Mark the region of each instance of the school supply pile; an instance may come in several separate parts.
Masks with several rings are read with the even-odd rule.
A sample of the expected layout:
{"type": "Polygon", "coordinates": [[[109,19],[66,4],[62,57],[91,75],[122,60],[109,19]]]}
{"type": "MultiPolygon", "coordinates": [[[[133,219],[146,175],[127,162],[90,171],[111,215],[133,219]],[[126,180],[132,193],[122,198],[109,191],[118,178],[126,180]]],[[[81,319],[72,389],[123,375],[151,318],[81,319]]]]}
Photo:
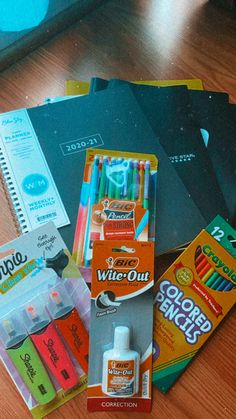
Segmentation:
{"type": "Polygon", "coordinates": [[[164,393],[169,389],[235,302],[236,284],[236,257],[235,248],[236,232],[231,225],[236,221],[236,149],[233,140],[236,134],[235,105],[229,104],[227,94],[202,91],[201,80],[128,82],[123,80],[93,78],[90,82],[66,81],[66,97],[47,98],[44,104],[34,108],[17,110],[0,115],[0,163],[3,182],[19,238],[0,247],[0,356],[34,418],[41,418],[86,388],[89,376],[88,410],[120,410],[149,412],[151,408],[151,381],[164,393]],[[177,255],[191,242],[189,246],[160,277],[156,276],[154,291],[154,340],[152,345],[154,256],[177,255]]]}

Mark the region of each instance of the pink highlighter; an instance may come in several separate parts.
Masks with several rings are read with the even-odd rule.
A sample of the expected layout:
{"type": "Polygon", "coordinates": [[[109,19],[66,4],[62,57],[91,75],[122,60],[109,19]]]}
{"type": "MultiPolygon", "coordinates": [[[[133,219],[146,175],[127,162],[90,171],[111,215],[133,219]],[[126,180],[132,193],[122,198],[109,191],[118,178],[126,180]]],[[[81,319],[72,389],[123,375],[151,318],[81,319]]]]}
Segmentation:
{"type": "Polygon", "coordinates": [[[41,302],[38,300],[29,304],[25,309],[25,324],[32,340],[36,348],[42,359],[53,375],[54,375],[58,382],[64,390],[69,390],[77,384],[79,380],[77,372],[55,327],[41,302]]]}

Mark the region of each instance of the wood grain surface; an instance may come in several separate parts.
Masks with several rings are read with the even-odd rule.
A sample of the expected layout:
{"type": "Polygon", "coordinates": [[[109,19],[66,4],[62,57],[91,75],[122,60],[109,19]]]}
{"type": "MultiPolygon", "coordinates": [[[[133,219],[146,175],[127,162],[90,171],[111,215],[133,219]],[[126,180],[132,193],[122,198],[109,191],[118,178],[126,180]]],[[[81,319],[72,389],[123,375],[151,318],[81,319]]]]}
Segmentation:
{"type": "MultiPolygon", "coordinates": [[[[0,112],[40,104],[46,96],[64,95],[64,80],[76,78],[88,80],[93,76],[108,78],[117,77],[130,80],[153,79],[201,78],[206,89],[229,92],[232,103],[236,101],[236,15],[203,0],[107,0],[100,7],[32,53],[0,74],[0,112]]],[[[236,325],[235,310],[232,310],[223,323],[207,343],[168,394],[164,395],[157,390],[153,389],[153,408],[151,414],[132,414],[136,418],[190,418],[197,419],[220,418],[236,418],[236,405],[235,376],[236,354],[235,347],[236,325]]],[[[20,419],[31,417],[4,368],[0,366],[0,417],[4,419],[20,419]]],[[[50,419],[70,418],[127,419],[131,413],[88,413],[86,409],[86,391],[50,415],[50,419]]],[[[1,189],[0,234],[0,244],[16,237],[16,232],[6,200],[1,189]]]]}

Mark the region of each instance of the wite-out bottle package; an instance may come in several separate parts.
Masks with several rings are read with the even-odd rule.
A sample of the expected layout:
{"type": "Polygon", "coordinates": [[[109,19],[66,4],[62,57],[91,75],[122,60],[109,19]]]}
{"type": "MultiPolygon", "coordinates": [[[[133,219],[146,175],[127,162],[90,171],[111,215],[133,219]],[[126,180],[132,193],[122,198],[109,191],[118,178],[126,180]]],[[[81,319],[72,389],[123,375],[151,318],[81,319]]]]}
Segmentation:
{"type": "Polygon", "coordinates": [[[95,241],[93,251],[92,281],[91,296],[91,313],[89,365],[88,402],[88,411],[114,411],[149,412],[151,408],[152,351],[153,303],[153,297],[152,293],[154,269],[154,242],[140,242],[117,240],[95,241]]]}

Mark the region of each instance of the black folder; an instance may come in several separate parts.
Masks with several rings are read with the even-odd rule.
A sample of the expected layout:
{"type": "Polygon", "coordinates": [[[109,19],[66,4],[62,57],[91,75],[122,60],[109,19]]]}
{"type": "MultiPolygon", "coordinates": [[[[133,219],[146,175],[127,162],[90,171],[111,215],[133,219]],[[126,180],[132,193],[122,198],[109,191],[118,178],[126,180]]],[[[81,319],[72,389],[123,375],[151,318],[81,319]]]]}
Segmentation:
{"type": "Polygon", "coordinates": [[[230,221],[233,221],[236,215],[236,128],[236,106],[228,104],[228,95],[225,93],[217,93],[204,91],[199,95],[197,91],[189,91],[190,96],[198,125],[200,128],[205,130],[207,137],[206,149],[211,161],[228,209],[230,221]]]}
{"type": "MultiPolygon", "coordinates": [[[[116,91],[118,87],[125,83],[130,86],[141,108],[169,158],[188,191],[201,213],[208,223],[218,214],[222,215],[224,218],[228,218],[229,212],[213,166],[213,162],[206,151],[199,128],[196,124],[195,117],[189,95],[190,91],[184,86],[172,87],[158,87],[138,85],[117,79],[112,79],[107,86],[103,79],[99,87],[101,90],[102,87],[116,91]]],[[[99,83],[100,78],[96,78],[96,82],[93,87],[93,90],[99,83]]],[[[198,95],[201,96],[201,90],[198,95]]]]}

